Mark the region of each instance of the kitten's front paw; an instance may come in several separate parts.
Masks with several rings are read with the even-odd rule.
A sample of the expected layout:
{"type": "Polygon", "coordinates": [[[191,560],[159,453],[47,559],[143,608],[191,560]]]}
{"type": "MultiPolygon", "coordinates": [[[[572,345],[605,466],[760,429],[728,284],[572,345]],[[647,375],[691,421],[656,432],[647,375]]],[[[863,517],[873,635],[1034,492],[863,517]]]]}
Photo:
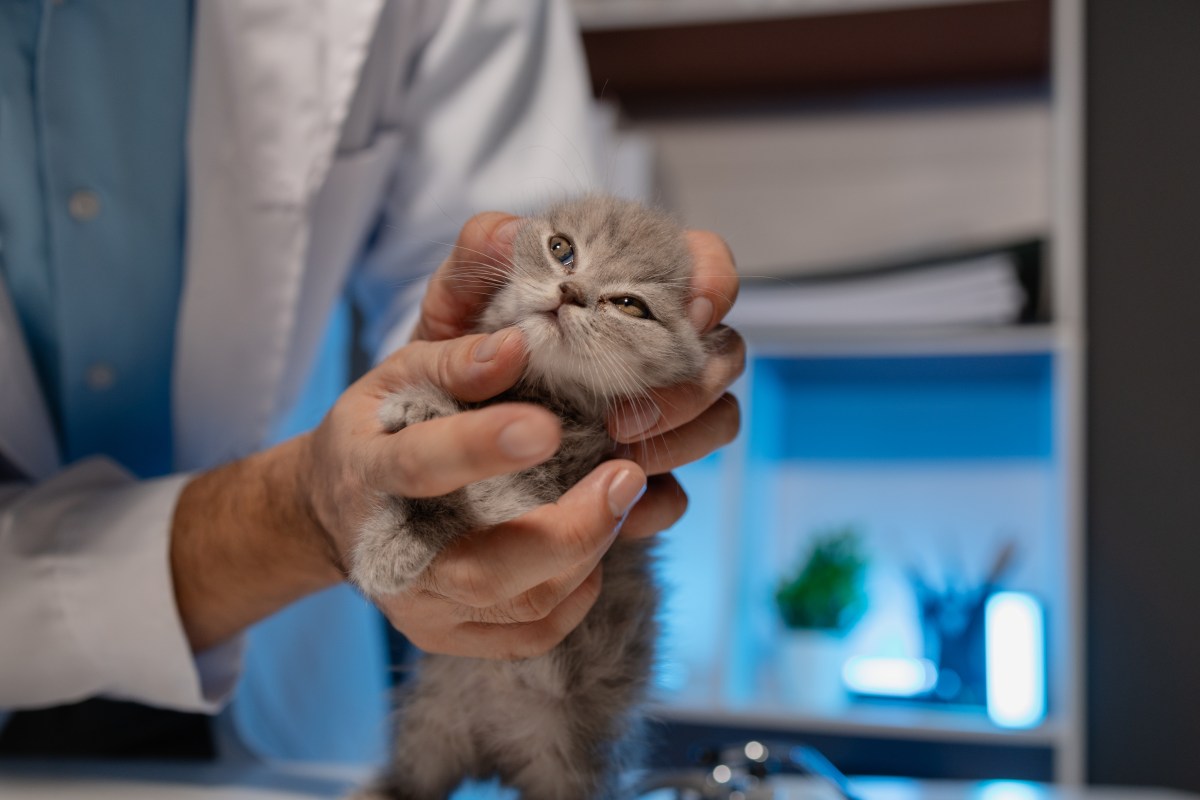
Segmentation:
{"type": "Polygon", "coordinates": [[[393,393],[384,398],[380,405],[378,415],[383,428],[390,433],[395,433],[409,426],[456,413],[459,409],[454,400],[443,391],[431,386],[410,386],[399,392],[393,393]]]}
{"type": "Polygon", "coordinates": [[[395,594],[402,590],[428,566],[437,553],[437,547],[427,540],[416,535],[408,512],[415,501],[397,498],[389,498],[386,505],[371,516],[361,528],[358,540],[352,552],[350,574],[351,580],[369,596],[377,598],[395,594]]]}

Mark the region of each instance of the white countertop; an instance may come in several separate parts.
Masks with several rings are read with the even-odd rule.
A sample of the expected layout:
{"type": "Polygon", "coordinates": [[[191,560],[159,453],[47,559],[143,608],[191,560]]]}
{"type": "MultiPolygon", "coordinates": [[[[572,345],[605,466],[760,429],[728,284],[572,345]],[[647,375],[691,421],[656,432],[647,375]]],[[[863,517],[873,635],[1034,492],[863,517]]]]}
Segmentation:
{"type": "MultiPolygon", "coordinates": [[[[261,765],[168,764],[133,762],[0,762],[0,798],[7,800],[204,800],[307,800],[342,797],[371,774],[366,769],[309,765],[265,766],[261,765]]],[[[1142,789],[1055,788],[1017,782],[969,783],[867,778],[852,781],[864,800],[1200,800],[1199,796],[1164,790],[1142,789]]],[[[797,779],[784,784],[776,795],[781,800],[836,800],[827,790],[797,779]]],[[[454,800],[499,800],[513,796],[486,786],[458,791],[454,800]]]]}

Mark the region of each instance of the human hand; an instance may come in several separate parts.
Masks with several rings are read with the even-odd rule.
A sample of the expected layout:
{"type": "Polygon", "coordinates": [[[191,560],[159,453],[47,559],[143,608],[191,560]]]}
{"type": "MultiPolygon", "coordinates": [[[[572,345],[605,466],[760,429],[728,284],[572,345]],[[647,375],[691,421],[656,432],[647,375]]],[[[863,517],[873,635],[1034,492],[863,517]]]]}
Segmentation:
{"type": "MultiPolygon", "coordinates": [[[[686,496],[668,470],[700,457],[731,440],[739,427],[737,402],[725,391],[744,368],[744,343],[730,331],[695,383],[660,391],[651,400],[666,411],[654,421],[639,417],[640,430],[622,431],[615,437],[629,443],[625,453],[644,469],[619,460],[603,463],[557,502],[453,544],[438,557],[413,587],[380,604],[393,624],[424,650],[461,655],[492,657],[525,657],[548,651],[582,620],[599,595],[602,558],[619,527],[627,537],[651,536],[675,523],[686,509],[686,496]],[[635,505],[622,525],[612,493],[646,485],[645,472],[654,473],[644,497],[635,505]]],[[[520,218],[489,212],[467,222],[452,253],[430,282],[414,337],[417,343],[454,339],[467,333],[492,290],[503,278],[520,218]]],[[[712,233],[690,232],[687,240],[695,258],[693,321],[699,331],[711,331],[730,309],[737,292],[736,270],[727,246],[712,233]]],[[[523,361],[517,359],[499,369],[509,382],[488,388],[472,384],[480,399],[496,395],[518,378],[523,361]]],[[[487,476],[460,476],[429,494],[442,493],[487,476]]],[[[613,432],[628,422],[622,412],[613,418],[613,432]]]]}
{"type": "MultiPolygon", "coordinates": [[[[494,475],[519,471],[545,460],[559,448],[561,432],[559,419],[541,407],[523,404],[500,404],[426,421],[390,434],[379,421],[378,406],[387,396],[410,384],[431,383],[466,402],[486,400],[509,388],[523,371],[525,351],[519,331],[505,330],[489,335],[474,335],[441,342],[415,342],[401,349],[347,390],[321,424],[307,439],[304,462],[312,516],[325,534],[327,548],[344,571],[360,528],[379,496],[436,497],[494,475]]],[[[408,588],[390,597],[374,598],[394,625],[424,650],[480,657],[523,657],[548,650],[580,622],[599,594],[600,560],[647,482],[643,469],[627,460],[608,461],[553,504],[450,545],[408,588]]],[[[660,524],[656,518],[679,516],[679,497],[669,493],[638,508],[631,521],[635,528],[660,524]]]]}
{"type": "MultiPolygon", "coordinates": [[[[417,425],[390,436],[382,431],[377,412],[382,397],[408,380],[429,380],[465,400],[489,399],[512,385],[524,369],[524,346],[517,331],[412,344],[350,387],[317,430],[192,478],[180,493],[172,525],[170,560],[178,610],[192,648],[199,653],[303,596],[339,581],[363,515],[377,493],[440,494],[490,475],[520,470],[552,454],[559,446],[559,421],[544,408],[506,403],[417,425]],[[519,452],[506,449],[505,431],[526,446],[519,452]]],[[[581,621],[599,594],[601,559],[619,528],[624,536],[647,537],[670,526],[683,514],[687,499],[670,474],[654,474],[639,502],[646,475],[708,452],[736,432],[736,407],[720,393],[741,370],[742,345],[733,337],[728,352],[714,357],[695,388],[675,387],[656,401],[668,412],[628,448],[632,460],[606,461],[555,503],[451,545],[408,590],[379,602],[393,624],[426,650],[480,657],[528,657],[550,649],[581,621]]],[[[498,264],[504,257],[503,224],[517,218],[495,213],[475,218],[427,295],[418,334],[424,339],[445,339],[464,335],[482,300],[470,270],[453,270],[455,260],[498,264]]],[[[714,304],[710,327],[728,310],[737,287],[731,260],[715,236],[690,233],[697,260],[696,293],[714,304]]]]}

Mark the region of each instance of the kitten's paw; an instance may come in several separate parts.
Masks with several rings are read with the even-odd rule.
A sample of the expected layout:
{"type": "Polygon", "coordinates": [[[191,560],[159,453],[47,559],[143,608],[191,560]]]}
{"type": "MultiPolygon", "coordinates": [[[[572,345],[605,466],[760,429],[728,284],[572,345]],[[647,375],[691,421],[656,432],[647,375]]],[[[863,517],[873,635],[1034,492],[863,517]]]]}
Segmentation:
{"type": "Polygon", "coordinates": [[[410,386],[399,392],[393,393],[384,398],[380,405],[378,414],[381,424],[387,432],[394,433],[406,427],[455,413],[460,410],[456,402],[443,391],[431,386],[410,386]]]}
{"type": "Polygon", "coordinates": [[[414,535],[408,522],[408,507],[414,500],[387,500],[387,505],[371,516],[363,526],[351,556],[350,580],[371,597],[379,598],[400,592],[428,566],[439,550],[429,542],[414,535]]]}

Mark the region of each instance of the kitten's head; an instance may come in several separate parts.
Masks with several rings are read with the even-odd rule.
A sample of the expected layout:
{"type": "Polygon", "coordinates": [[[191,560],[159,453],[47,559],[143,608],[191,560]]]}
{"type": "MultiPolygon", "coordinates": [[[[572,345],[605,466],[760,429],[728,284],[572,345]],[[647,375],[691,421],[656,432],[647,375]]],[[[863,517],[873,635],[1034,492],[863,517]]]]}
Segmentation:
{"type": "Polygon", "coordinates": [[[529,219],[514,238],[512,274],[507,284],[498,290],[480,320],[480,330],[489,331],[516,324],[524,333],[530,354],[527,378],[562,398],[583,406],[644,393],[647,388],[671,385],[695,376],[704,362],[704,348],[689,319],[691,259],[680,228],[666,216],[635,203],[604,196],[591,196],[554,206],[540,216],[529,219]]]}

